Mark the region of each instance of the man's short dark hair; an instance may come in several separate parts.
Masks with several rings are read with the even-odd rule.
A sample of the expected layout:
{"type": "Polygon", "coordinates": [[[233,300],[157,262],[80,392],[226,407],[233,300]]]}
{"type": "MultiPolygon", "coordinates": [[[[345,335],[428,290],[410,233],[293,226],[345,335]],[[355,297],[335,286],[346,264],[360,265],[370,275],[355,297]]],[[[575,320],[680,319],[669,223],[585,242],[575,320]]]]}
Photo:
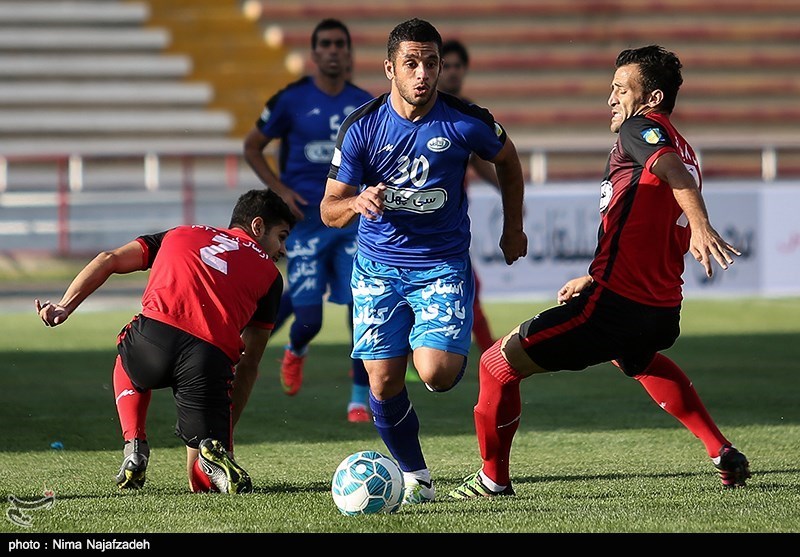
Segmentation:
{"type": "Polygon", "coordinates": [[[400,43],[409,41],[422,43],[431,42],[435,43],[441,57],[442,40],[441,36],[435,27],[430,23],[424,20],[417,18],[413,18],[397,25],[390,33],[387,45],[387,56],[390,61],[394,61],[395,56],[399,48],[400,43]]]}
{"type": "Polygon", "coordinates": [[[351,37],[347,26],[340,20],[333,18],[326,18],[319,22],[312,33],[311,40],[311,47],[313,51],[317,47],[318,33],[321,31],[336,29],[341,29],[345,34],[348,49],[351,49],[351,37]]]}
{"type": "Polygon", "coordinates": [[[682,64],[675,54],[658,45],[650,45],[634,49],[628,49],[621,52],[616,59],[615,67],[618,68],[626,65],[633,64],[638,65],[641,75],[643,91],[646,95],[655,90],[660,89],[665,95],[660,107],[669,113],[673,111],[679,89],[683,82],[681,74],[682,64]]]}
{"type": "Polygon", "coordinates": [[[441,49],[441,56],[443,58],[449,54],[454,53],[458,56],[461,62],[465,67],[469,67],[469,54],[464,44],[457,40],[453,39],[443,42],[441,49]]]}
{"type": "Polygon", "coordinates": [[[297,220],[284,200],[274,192],[266,189],[253,189],[240,196],[233,210],[229,227],[240,226],[249,230],[253,219],[260,216],[264,222],[266,230],[285,222],[291,228],[295,225],[297,220]]]}

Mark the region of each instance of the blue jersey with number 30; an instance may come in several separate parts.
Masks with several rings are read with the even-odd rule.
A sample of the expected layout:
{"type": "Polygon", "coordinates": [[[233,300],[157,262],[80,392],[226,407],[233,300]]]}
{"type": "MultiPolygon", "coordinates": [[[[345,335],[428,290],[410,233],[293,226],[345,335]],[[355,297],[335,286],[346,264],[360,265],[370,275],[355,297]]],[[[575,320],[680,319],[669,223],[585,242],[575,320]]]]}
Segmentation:
{"type": "Polygon", "coordinates": [[[398,115],[391,105],[388,94],[384,94],[352,113],[341,126],[328,177],[361,189],[381,183],[386,185],[384,215],[374,220],[360,218],[358,233],[358,249],[361,254],[371,260],[404,267],[427,267],[455,258],[468,256],[470,243],[470,224],[464,180],[470,155],[474,152],[483,159],[492,160],[504,146],[507,135],[486,109],[466,103],[454,96],[439,92],[437,101],[429,113],[418,121],[412,122],[398,115]]]}

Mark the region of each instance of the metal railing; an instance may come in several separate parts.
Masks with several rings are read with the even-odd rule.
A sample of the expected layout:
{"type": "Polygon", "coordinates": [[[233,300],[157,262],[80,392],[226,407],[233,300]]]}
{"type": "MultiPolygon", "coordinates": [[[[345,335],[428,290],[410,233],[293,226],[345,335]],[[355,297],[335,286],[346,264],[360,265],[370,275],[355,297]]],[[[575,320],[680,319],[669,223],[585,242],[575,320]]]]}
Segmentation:
{"type": "MultiPolygon", "coordinates": [[[[142,186],[149,191],[157,191],[161,186],[161,166],[164,159],[182,159],[185,169],[185,180],[189,179],[194,161],[201,159],[225,159],[227,187],[236,187],[237,169],[241,165],[242,151],[239,143],[230,143],[225,145],[200,149],[191,148],[184,150],[174,148],[153,150],[131,146],[127,148],[112,147],[107,149],[97,146],[94,150],[70,153],[56,152],[0,153],[0,193],[9,191],[9,166],[18,163],[56,163],[64,175],[68,191],[78,192],[84,189],[84,166],[94,161],[121,159],[140,161],[142,186]]],[[[553,183],[549,161],[552,155],[572,155],[579,157],[589,154],[606,155],[614,141],[612,136],[606,141],[595,139],[579,142],[573,141],[521,142],[516,145],[526,173],[526,182],[537,186],[553,183]]],[[[779,152],[782,151],[800,160],[800,131],[796,137],[780,138],[760,144],[744,139],[709,142],[695,142],[695,149],[702,162],[705,153],[758,153],[760,160],[759,178],[765,182],[772,182],[779,178],[779,152]]],[[[602,169],[593,169],[590,175],[596,178],[602,169]]],[[[275,156],[274,149],[266,153],[275,156]]]]}
{"type": "MultiPolygon", "coordinates": [[[[39,165],[48,166],[54,175],[35,187],[35,191],[48,195],[48,202],[56,207],[56,226],[58,238],[58,251],[63,254],[70,253],[70,234],[72,195],[92,190],[94,186],[87,183],[87,168],[95,164],[126,164],[130,182],[141,184],[137,191],[156,192],[164,188],[180,192],[183,222],[194,223],[196,198],[199,186],[196,177],[196,166],[200,163],[217,165],[222,181],[216,180],[211,187],[233,189],[239,188],[244,176],[254,184],[259,183],[243,161],[241,145],[235,141],[223,145],[189,149],[169,148],[158,150],[111,146],[78,153],[52,152],[19,152],[0,154],[0,207],[7,206],[12,196],[30,194],[31,188],[18,188],[10,178],[10,170],[20,165],[30,168],[39,165]],[[166,180],[163,168],[167,160],[172,167],[171,179],[166,180]],[[176,176],[175,167],[176,163],[180,169],[176,176]]],[[[596,141],[538,144],[531,142],[518,144],[517,149],[523,164],[527,184],[534,187],[548,187],[562,183],[553,178],[551,159],[556,156],[575,156],[575,161],[588,155],[604,158],[613,142],[613,135],[607,142],[596,141]]],[[[780,161],[783,156],[793,161],[800,161],[800,134],[795,138],[786,138],[755,146],[744,140],[711,143],[702,141],[695,148],[701,160],[707,153],[721,153],[736,156],[741,153],[757,154],[760,163],[757,173],[752,179],[766,183],[770,183],[782,178],[780,161]]],[[[595,183],[603,170],[592,165],[592,170],[582,179],[587,183],[595,183]]],[[[800,177],[800,162],[792,162],[789,177],[800,177]]],[[[138,189],[129,187],[120,190],[129,193],[138,189]]],[[[266,155],[275,157],[274,151],[268,151],[266,155]]],[[[579,181],[572,172],[572,182],[579,181]]]]}

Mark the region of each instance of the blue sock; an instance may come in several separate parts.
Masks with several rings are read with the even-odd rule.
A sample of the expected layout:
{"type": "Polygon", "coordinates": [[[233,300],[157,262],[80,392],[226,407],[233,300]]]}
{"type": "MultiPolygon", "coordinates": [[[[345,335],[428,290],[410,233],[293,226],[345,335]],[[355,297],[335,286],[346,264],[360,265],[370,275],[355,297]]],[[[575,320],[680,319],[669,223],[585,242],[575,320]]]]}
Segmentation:
{"type": "Polygon", "coordinates": [[[321,330],[322,324],[322,304],[319,305],[294,307],[295,319],[290,329],[289,339],[292,350],[297,354],[303,353],[310,342],[317,334],[321,330]]]}
{"type": "Polygon", "coordinates": [[[350,403],[355,404],[365,405],[366,406],[369,402],[369,385],[360,385],[353,383],[351,391],[351,398],[350,403]]]}
{"type": "Polygon", "coordinates": [[[402,471],[409,472],[427,468],[423,455],[419,439],[419,421],[416,413],[408,397],[405,386],[399,394],[387,400],[379,401],[370,393],[369,400],[374,419],[375,425],[384,443],[397,462],[402,471]]]}
{"type": "MultiPolygon", "coordinates": [[[[352,358],[352,368],[353,374],[352,380],[351,403],[367,404],[369,397],[369,378],[363,360],[352,358]]],[[[353,323],[351,317],[348,321],[351,332],[351,351],[352,349],[352,335],[353,323]]],[[[352,303],[348,305],[351,316],[353,312],[352,303]]]]}
{"type": "Polygon", "coordinates": [[[279,308],[275,321],[273,330],[273,334],[281,328],[293,312],[293,307],[291,297],[288,291],[284,291],[280,301],[279,308]]]}

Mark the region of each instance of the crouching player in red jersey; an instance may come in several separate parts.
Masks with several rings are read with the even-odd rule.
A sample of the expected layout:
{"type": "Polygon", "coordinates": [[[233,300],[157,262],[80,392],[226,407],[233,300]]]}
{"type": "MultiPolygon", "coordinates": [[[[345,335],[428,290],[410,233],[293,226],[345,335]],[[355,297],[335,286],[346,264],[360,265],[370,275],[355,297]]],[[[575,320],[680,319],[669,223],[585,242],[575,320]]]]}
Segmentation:
{"type": "Polygon", "coordinates": [[[685,255],[688,250],[711,277],[714,259],[725,270],[739,253],[711,227],[701,192],[702,183],[697,156],[669,120],[682,79],[680,59],[657,45],[622,51],[618,56],[608,104],[611,108],[611,131],[619,135],[611,151],[601,187],[599,242],[588,275],[570,280],[558,291],[558,305],[526,321],[483,353],[479,366],[480,388],[474,416],[483,466],[448,495],[456,499],[513,494],[510,478],[509,452],[521,417],[520,381],[536,373],[583,369],[595,364],[611,362],[640,383],[653,400],[699,438],[717,470],[724,487],[744,486],[750,474],[748,461],[718,429],[685,373],[671,360],[659,352],[672,346],[678,336],[685,255]]]}
{"type": "Polygon", "coordinates": [[[36,311],[47,327],[59,325],[112,275],[150,269],[150,275],[142,297],[142,311],[117,335],[118,354],[113,372],[115,399],[124,441],[124,458],[116,479],[119,488],[142,488],[150,454],[145,425],[152,389],[172,388],[178,415],[176,433],[187,446],[187,469],[191,491],[251,492],[251,478],[233,459],[233,428],[240,417],[258,374],[258,367],[274,324],[284,284],[275,262],[286,255],[285,241],[296,220],[288,206],[274,191],[253,190],[241,195],[234,208],[228,229],[201,225],[181,226],[156,234],[144,235],[116,249],[98,254],[75,278],[57,304],[35,300],[36,311]]]}

